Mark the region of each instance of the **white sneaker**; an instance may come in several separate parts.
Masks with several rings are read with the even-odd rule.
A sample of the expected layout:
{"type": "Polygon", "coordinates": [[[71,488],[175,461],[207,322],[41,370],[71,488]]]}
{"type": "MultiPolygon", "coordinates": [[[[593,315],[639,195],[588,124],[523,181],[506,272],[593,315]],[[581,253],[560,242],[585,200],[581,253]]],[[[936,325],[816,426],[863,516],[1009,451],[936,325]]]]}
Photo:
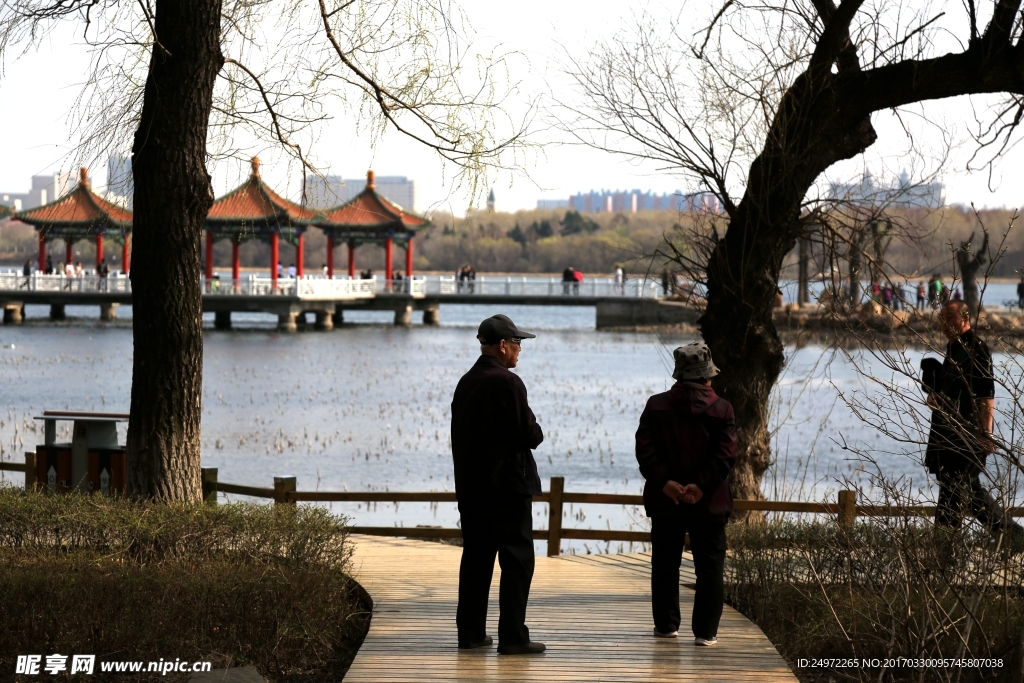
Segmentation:
{"type": "Polygon", "coordinates": [[[660,638],[678,638],[678,631],[673,631],[665,633],[661,632],[655,627],[653,630],[653,636],[660,638]]]}
{"type": "Polygon", "coordinates": [[[713,646],[717,644],[717,638],[705,639],[699,637],[695,639],[695,646],[713,646]]]}

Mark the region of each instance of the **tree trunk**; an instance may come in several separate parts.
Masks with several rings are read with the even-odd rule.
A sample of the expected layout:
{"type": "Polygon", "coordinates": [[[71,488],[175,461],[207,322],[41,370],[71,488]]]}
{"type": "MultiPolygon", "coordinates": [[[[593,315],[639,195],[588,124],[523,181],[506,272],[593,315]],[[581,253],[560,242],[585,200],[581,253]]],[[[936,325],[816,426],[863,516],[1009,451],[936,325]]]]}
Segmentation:
{"type": "Polygon", "coordinates": [[[761,154],[751,165],[745,194],[732,213],[726,235],[718,242],[708,262],[708,304],[700,321],[702,333],[722,374],[714,379],[715,390],[734,405],[738,432],[738,460],[730,478],[734,498],[762,500],[761,479],[771,462],[768,408],[771,393],[784,365],[784,349],[771,318],[782,263],[803,231],[799,219],[802,199],[816,178],[836,161],[857,155],[873,143],[876,137],[868,116],[850,117],[836,102],[831,75],[814,84],[806,73],[799,77],[784,97],[761,154]]]}
{"type": "Polygon", "coordinates": [[[156,0],[155,39],[140,121],[134,140],[132,167],[134,178],[134,243],[132,267],[134,356],[130,422],[128,432],[128,495],[165,502],[201,502],[200,465],[202,366],[203,355],[200,246],[202,226],[213,199],[211,180],[206,168],[206,141],[215,79],[224,62],[220,47],[221,0],[156,0]]]}

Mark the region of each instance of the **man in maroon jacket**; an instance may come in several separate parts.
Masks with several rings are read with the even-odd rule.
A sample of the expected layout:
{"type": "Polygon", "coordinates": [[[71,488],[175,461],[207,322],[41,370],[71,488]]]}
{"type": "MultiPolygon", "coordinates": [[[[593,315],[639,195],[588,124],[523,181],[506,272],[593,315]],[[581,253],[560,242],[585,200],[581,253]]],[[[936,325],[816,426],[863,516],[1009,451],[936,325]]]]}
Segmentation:
{"type": "Polygon", "coordinates": [[[685,536],[689,532],[697,582],[691,625],[696,645],[715,645],[724,602],[723,576],[726,547],[725,525],[732,510],[728,476],[736,458],[736,433],[733,406],[711,389],[711,378],[719,374],[706,343],[696,342],[674,350],[675,368],[672,376],[677,381],[668,392],[651,396],[642,414],[636,437],[636,457],[645,480],[644,497],[646,511],[652,522],[652,603],[655,637],[677,638],[681,618],[679,606],[679,571],[685,536]]]}

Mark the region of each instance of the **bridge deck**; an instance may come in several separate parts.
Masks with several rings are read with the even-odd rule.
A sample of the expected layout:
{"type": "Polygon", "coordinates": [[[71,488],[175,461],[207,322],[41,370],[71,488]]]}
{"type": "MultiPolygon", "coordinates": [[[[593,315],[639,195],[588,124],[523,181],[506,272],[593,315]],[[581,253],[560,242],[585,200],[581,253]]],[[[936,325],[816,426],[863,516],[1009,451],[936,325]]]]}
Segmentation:
{"type": "MultiPolygon", "coordinates": [[[[457,650],[454,617],[456,611],[458,571],[461,548],[410,540],[355,537],[354,574],[375,600],[374,612],[368,636],[345,678],[346,682],[457,681],[787,681],[797,680],[763,633],[743,616],[726,606],[717,647],[697,648],[690,637],[662,641],[651,636],[648,563],[644,555],[538,557],[527,615],[532,637],[548,645],[547,653],[537,656],[498,657],[494,647],[468,651],[457,650]]],[[[496,566],[489,617],[489,632],[496,636],[498,570],[496,566]]],[[[684,588],[681,593],[684,624],[688,624],[694,593],[684,588]]],[[[684,584],[692,581],[692,563],[681,579],[684,584]]]]}

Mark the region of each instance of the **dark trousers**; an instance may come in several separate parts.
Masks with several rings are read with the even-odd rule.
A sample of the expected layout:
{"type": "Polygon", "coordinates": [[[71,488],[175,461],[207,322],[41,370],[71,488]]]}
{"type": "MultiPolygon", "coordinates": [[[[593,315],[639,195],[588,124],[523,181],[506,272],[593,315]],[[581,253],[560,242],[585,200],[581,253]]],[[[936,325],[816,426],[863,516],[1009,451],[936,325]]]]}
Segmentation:
{"type": "Polygon", "coordinates": [[[710,639],[716,637],[723,609],[724,599],[723,575],[726,552],[725,522],[691,506],[680,505],[679,509],[652,516],[652,609],[655,626],[662,634],[678,630],[681,620],[679,604],[679,574],[685,536],[689,531],[696,576],[696,592],[691,622],[692,631],[695,637],[710,639]]]}
{"type": "Polygon", "coordinates": [[[463,543],[459,585],[459,597],[456,617],[459,643],[474,643],[483,640],[486,635],[488,599],[496,554],[502,571],[499,589],[499,609],[498,638],[500,643],[516,645],[530,642],[529,631],[525,624],[525,615],[535,562],[532,528],[532,500],[530,496],[501,497],[489,501],[459,502],[463,543]]]}
{"type": "Polygon", "coordinates": [[[963,511],[966,506],[972,515],[983,525],[992,532],[1009,531],[1016,535],[1024,533],[1019,526],[1009,520],[991,494],[980,482],[980,472],[973,470],[951,470],[941,469],[938,474],[939,494],[936,511],[936,525],[959,529],[962,523],[963,511]]]}

